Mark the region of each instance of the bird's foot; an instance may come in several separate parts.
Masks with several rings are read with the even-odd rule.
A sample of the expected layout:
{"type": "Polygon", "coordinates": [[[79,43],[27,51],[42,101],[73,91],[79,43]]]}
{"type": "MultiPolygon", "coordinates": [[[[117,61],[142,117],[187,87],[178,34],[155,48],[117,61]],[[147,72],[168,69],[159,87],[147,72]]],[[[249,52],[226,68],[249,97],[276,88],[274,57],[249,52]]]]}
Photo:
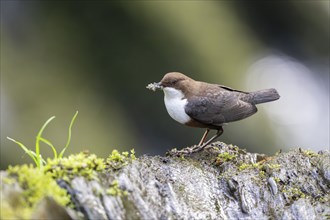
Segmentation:
{"type": "Polygon", "coordinates": [[[204,145],[197,145],[191,148],[191,153],[193,153],[201,151],[204,147],[204,145]]]}
{"type": "Polygon", "coordinates": [[[187,147],[181,150],[178,150],[175,148],[167,152],[166,155],[170,156],[174,156],[181,157],[195,153],[203,150],[204,149],[209,148],[209,146],[200,145],[196,145],[192,147],[187,147]]]}
{"type": "Polygon", "coordinates": [[[196,147],[188,147],[181,150],[178,150],[175,148],[167,152],[166,155],[169,156],[184,157],[186,155],[191,155],[189,154],[193,153],[193,149],[196,147]]]}
{"type": "Polygon", "coordinates": [[[201,151],[205,149],[207,149],[211,147],[212,147],[212,146],[206,143],[201,144],[203,145],[197,145],[191,148],[191,153],[195,153],[201,151]]]}

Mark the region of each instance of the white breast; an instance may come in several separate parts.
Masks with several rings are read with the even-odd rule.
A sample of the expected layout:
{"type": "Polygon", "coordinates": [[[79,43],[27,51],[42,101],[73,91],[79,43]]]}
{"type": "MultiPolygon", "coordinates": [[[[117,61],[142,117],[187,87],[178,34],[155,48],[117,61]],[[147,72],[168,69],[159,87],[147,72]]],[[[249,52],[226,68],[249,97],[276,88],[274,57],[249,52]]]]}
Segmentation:
{"type": "Polygon", "coordinates": [[[183,99],[184,95],[181,91],[173,88],[167,87],[163,88],[164,94],[164,100],[167,111],[172,118],[180,123],[184,124],[190,121],[192,119],[186,113],[184,109],[186,104],[187,104],[187,99],[183,99]]]}

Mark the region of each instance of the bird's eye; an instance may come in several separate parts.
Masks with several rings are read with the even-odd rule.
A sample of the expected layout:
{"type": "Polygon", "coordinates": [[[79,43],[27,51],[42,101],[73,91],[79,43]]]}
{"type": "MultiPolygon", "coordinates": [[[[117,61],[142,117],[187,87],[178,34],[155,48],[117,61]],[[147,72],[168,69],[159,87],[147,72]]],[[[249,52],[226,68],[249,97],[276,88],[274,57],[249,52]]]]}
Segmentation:
{"type": "Polygon", "coordinates": [[[178,79],[175,79],[170,82],[173,86],[174,85],[178,82],[178,79]]]}

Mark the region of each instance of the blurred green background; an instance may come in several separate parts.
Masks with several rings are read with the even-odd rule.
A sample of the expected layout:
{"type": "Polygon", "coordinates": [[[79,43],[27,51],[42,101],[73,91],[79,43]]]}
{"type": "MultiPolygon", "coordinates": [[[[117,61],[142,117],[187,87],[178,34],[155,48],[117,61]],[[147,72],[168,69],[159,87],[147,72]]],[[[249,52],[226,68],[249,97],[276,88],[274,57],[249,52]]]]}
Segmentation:
{"type": "MultiPolygon", "coordinates": [[[[165,73],[175,71],[182,72],[197,80],[212,82],[243,90],[251,91],[271,87],[277,88],[281,96],[280,100],[260,106],[257,114],[245,120],[226,125],[224,134],[219,140],[237,145],[250,151],[272,154],[280,149],[287,150],[293,147],[300,147],[321,150],[329,147],[329,1],[125,1],[9,1],[1,0],[1,170],[9,164],[32,162],[17,145],[7,140],[7,135],[33,148],[36,134],[46,120],[55,114],[56,118],[47,128],[43,135],[60,149],[66,144],[68,124],[77,109],[79,114],[73,128],[72,142],[66,154],[87,150],[105,158],[113,149],[126,150],[134,148],[138,154],[162,154],[174,147],[180,148],[198,143],[204,130],[181,126],[169,117],[164,106],[162,92],[154,93],[144,88],[149,83],[159,81],[165,73]]],[[[47,146],[42,146],[43,157],[52,155],[47,146]]]]}

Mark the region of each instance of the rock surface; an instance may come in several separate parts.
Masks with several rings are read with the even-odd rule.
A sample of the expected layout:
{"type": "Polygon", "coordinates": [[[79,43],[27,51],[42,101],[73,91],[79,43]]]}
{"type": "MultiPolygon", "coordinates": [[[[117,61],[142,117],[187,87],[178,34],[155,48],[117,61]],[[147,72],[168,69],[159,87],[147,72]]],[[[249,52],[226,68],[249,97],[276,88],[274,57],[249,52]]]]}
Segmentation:
{"type": "Polygon", "coordinates": [[[249,153],[234,146],[216,142],[202,152],[183,157],[142,156],[131,163],[119,169],[110,169],[98,175],[99,180],[89,181],[81,177],[76,177],[69,183],[58,181],[60,185],[68,190],[75,206],[75,211],[81,215],[73,215],[70,209],[70,216],[75,219],[82,215],[87,219],[182,219],[309,219],[330,219],[330,155],[328,151],[324,151],[317,153],[300,149],[296,149],[285,153],[279,153],[272,157],[253,153],[249,153]],[[109,188],[113,188],[112,193],[107,193],[109,188]]]}
{"type": "Polygon", "coordinates": [[[315,153],[298,149],[269,158],[264,155],[249,153],[236,147],[217,142],[210,148],[203,152],[182,158],[144,156],[135,161],[122,169],[101,174],[99,182],[95,181],[88,182],[82,178],[75,178],[71,183],[71,187],[74,191],[78,202],[76,205],[81,207],[88,219],[242,219],[325,219],[330,217],[330,186],[329,175],[330,165],[329,152],[315,153]],[[103,193],[101,189],[108,188],[113,180],[118,180],[120,189],[127,192],[127,195],[117,196],[110,196],[103,193]],[[95,196],[95,191],[102,192],[95,196]]]}

